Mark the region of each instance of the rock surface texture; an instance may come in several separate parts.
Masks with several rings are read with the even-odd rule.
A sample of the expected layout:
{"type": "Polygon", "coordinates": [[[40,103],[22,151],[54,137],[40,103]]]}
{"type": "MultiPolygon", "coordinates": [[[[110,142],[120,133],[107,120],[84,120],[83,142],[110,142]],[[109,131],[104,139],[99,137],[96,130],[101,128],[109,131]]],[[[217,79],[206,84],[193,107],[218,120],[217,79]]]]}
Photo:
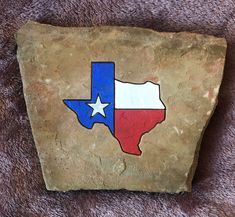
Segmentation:
{"type": "Polygon", "coordinates": [[[30,22],[18,31],[17,36],[18,49],[17,54],[20,66],[27,109],[47,189],[51,190],[62,191],[81,189],[122,189],[161,192],[178,192],[191,190],[191,183],[197,163],[200,142],[205,128],[214,110],[223,74],[226,46],[225,40],[211,36],[189,33],[159,33],[151,30],[131,27],[107,27],[73,28],[57,27],[30,22]],[[121,150],[117,141],[109,131],[107,127],[101,124],[95,124],[93,128],[88,130],[79,123],[75,114],[64,105],[63,99],[89,99],[91,90],[91,61],[110,61],[115,62],[115,75],[118,80],[133,83],[142,83],[148,81],[161,85],[161,98],[166,108],[166,119],[150,131],[142,136],[139,146],[142,152],[141,156],[136,156],[125,153],[121,150]]]}

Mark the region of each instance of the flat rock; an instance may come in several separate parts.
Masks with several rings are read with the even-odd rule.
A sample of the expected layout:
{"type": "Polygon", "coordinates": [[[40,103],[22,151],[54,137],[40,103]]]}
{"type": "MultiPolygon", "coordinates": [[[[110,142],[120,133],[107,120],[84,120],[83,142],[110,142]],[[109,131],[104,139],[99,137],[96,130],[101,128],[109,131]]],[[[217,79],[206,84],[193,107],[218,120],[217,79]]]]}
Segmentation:
{"type": "Polygon", "coordinates": [[[23,84],[24,94],[33,134],[42,169],[44,180],[48,190],[64,191],[80,189],[123,189],[143,191],[166,192],[179,192],[191,190],[191,184],[198,160],[198,153],[203,133],[214,110],[217,103],[217,97],[222,78],[226,49],[226,43],[224,39],[211,36],[191,33],[161,33],[147,29],[128,27],[83,27],[79,28],[57,27],[30,22],[19,30],[16,37],[18,46],[17,57],[19,61],[23,84]]]}

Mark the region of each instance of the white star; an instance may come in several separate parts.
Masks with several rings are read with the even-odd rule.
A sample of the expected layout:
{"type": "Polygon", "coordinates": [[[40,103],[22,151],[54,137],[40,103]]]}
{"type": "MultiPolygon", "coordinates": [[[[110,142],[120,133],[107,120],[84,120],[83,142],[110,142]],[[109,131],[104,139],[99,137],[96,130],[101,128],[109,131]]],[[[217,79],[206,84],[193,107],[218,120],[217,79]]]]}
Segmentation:
{"type": "Polygon", "coordinates": [[[102,103],[99,96],[98,95],[95,103],[88,103],[88,107],[89,105],[92,109],[93,107],[93,111],[91,116],[93,117],[94,115],[98,113],[105,117],[106,116],[104,110],[104,108],[108,106],[110,103],[102,103]]]}

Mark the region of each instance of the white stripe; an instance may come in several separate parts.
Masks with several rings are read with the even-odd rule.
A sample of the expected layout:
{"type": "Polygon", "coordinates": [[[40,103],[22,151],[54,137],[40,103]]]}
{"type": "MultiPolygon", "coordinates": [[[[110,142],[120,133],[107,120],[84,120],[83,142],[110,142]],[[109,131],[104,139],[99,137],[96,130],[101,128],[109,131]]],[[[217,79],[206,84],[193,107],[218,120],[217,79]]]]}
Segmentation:
{"type": "Polygon", "coordinates": [[[136,84],[126,83],[115,80],[115,108],[120,109],[165,109],[165,105],[161,102],[160,97],[159,91],[160,87],[158,84],[154,84],[150,82],[147,82],[143,84],[136,84]]]}

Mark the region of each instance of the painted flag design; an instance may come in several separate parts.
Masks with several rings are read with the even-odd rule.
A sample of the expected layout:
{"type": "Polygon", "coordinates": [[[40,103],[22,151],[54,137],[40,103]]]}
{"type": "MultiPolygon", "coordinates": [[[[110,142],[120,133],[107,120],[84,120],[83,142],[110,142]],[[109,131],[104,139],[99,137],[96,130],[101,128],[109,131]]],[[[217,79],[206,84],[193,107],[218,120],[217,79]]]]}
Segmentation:
{"type": "Polygon", "coordinates": [[[121,147],[124,152],[135,155],[141,155],[141,151],[138,145],[139,145],[142,135],[148,132],[158,124],[165,120],[166,110],[165,106],[160,98],[160,85],[148,81],[142,84],[136,84],[124,82],[115,79],[115,64],[112,62],[92,62],[91,85],[91,95],[90,99],[65,99],[64,102],[66,106],[76,113],[79,123],[88,129],[91,129],[95,123],[102,123],[107,126],[114,137],[118,140],[121,147]]]}

